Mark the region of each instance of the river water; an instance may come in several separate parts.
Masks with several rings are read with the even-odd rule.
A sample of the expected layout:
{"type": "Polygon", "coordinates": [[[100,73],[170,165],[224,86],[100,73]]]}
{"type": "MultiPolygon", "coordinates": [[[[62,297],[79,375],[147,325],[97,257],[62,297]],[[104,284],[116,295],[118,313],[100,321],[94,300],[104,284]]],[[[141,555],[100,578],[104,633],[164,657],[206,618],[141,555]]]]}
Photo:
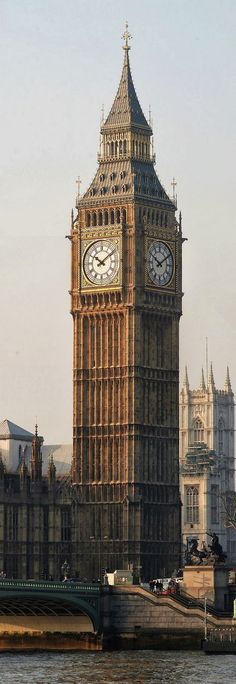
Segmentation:
{"type": "Polygon", "coordinates": [[[97,652],[57,653],[8,653],[0,655],[0,684],[119,684],[154,684],[158,683],[169,684],[236,684],[236,655],[215,655],[207,656],[200,652],[160,652],[151,650],[141,651],[97,652]]]}

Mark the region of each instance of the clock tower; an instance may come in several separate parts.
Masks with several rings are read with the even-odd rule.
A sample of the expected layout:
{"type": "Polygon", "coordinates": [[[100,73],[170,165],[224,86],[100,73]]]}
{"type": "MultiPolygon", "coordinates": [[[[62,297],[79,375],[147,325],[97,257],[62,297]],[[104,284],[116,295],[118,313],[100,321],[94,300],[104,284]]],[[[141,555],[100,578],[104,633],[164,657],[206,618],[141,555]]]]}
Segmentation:
{"type": "Polygon", "coordinates": [[[155,172],[155,159],[152,149],[152,130],[143,113],[134,88],[129,61],[129,36],[127,26],[124,35],[124,60],[120,83],[110,112],[101,125],[101,140],[97,171],[89,188],[77,201],[77,216],[73,218],[70,238],[72,247],[71,306],[74,326],[73,387],[73,457],[72,472],[80,503],[79,526],[77,533],[81,575],[90,578],[101,575],[103,569],[131,568],[146,579],[170,574],[179,564],[180,546],[180,511],[178,465],[179,324],[182,297],[181,270],[182,235],[180,221],[175,220],[176,202],[168,197],[155,172]]]}

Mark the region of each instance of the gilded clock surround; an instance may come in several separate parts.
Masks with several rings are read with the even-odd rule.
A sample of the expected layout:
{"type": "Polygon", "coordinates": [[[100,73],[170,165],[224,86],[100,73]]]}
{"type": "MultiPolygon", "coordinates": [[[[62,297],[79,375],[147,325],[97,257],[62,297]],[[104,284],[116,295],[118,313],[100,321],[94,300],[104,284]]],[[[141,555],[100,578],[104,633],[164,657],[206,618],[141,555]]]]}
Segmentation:
{"type": "Polygon", "coordinates": [[[121,238],[104,232],[100,237],[97,233],[95,238],[91,239],[83,239],[81,245],[80,273],[81,277],[81,288],[84,290],[92,290],[96,287],[96,290],[105,290],[113,288],[121,287],[122,278],[121,277],[122,270],[121,249],[121,238]],[[85,260],[89,249],[101,241],[108,242],[114,246],[118,253],[118,264],[115,272],[109,284],[103,281],[98,281],[92,282],[89,277],[89,273],[86,273],[85,260]]]}
{"type": "Polygon", "coordinates": [[[152,150],[152,130],[143,113],[134,88],[129,63],[129,47],[126,43],[122,74],[117,94],[110,112],[101,127],[101,142],[98,168],[90,186],[83,196],[78,198],[76,218],[72,217],[71,239],[72,251],[71,286],[71,308],[74,326],[73,361],[73,456],[72,475],[80,500],[80,524],[77,532],[81,575],[91,579],[101,573],[101,569],[107,567],[111,569],[133,567],[134,572],[146,579],[168,573],[178,566],[180,549],[180,515],[178,469],[179,320],[182,308],[182,239],[181,220],[175,219],[176,205],[164,191],[154,168],[155,159],[152,150]],[[100,239],[117,241],[120,258],[117,280],[106,287],[100,287],[88,281],[83,271],[84,254],[91,244],[100,239]],[[152,283],[147,270],[147,251],[151,243],[156,240],[167,244],[171,250],[174,266],[172,280],[162,288],[152,283]]]}

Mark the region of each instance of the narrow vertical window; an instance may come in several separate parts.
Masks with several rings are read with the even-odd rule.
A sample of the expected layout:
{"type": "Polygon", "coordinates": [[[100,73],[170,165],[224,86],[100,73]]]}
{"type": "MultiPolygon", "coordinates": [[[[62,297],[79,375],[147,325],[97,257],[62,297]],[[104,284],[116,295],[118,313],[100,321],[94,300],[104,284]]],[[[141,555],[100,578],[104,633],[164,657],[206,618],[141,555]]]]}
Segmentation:
{"type": "Polygon", "coordinates": [[[185,487],[186,509],[186,522],[189,523],[198,523],[199,521],[199,491],[198,487],[194,486],[187,486],[185,487]]]}

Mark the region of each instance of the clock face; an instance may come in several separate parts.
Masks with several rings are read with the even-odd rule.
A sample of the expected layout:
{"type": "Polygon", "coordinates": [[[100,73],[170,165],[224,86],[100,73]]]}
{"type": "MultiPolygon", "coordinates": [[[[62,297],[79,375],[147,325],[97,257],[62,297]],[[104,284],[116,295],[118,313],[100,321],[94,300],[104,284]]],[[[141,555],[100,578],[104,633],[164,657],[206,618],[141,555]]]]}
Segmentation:
{"type": "Polygon", "coordinates": [[[158,241],[154,241],[149,247],[147,257],[147,267],[149,276],[153,283],[161,287],[167,285],[170,281],[172,277],[173,273],[173,258],[172,253],[169,247],[165,243],[158,241]]]}
{"type": "Polygon", "coordinates": [[[101,239],[90,244],[85,253],[83,261],[83,268],[85,276],[90,282],[103,287],[111,283],[117,274],[119,267],[119,253],[117,245],[109,240],[101,239]]]}

